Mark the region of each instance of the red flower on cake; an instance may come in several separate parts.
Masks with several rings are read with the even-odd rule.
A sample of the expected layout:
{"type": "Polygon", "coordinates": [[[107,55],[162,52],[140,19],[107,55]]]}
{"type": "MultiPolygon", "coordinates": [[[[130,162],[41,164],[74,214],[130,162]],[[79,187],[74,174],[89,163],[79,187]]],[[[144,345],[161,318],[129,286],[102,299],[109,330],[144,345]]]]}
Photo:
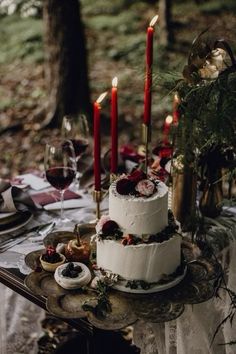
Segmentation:
{"type": "Polygon", "coordinates": [[[139,181],[135,188],[135,190],[141,194],[143,196],[150,196],[155,193],[156,188],[155,184],[150,180],[146,179],[139,181]]]}
{"type": "Polygon", "coordinates": [[[113,235],[118,228],[119,228],[118,224],[114,221],[112,220],[107,221],[104,225],[103,224],[102,231],[103,235],[106,236],[113,235]]]}
{"type": "Polygon", "coordinates": [[[103,215],[98,222],[96,226],[96,232],[98,233],[103,232],[101,233],[105,236],[113,235],[116,230],[120,228],[119,227],[117,223],[115,221],[111,220],[109,216],[107,215],[103,215]]]}
{"type": "Polygon", "coordinates": [[[131,193],[134,190],[135,184],[134,182],[127,178],[123,178],[119,180],[118,180],[116,185],[116,189],[119,194],[123,195],[127,195],[131,193]]]}
{"type": "Polygon", "coordinates": [[[110,217],[107,215],[102,215],[100,219],[96,225],[96,232],[98,233],[102,231],[103,226],[106,222],[110,220],[110,217]]]}
{"type": "Polygon", "coordinates": [[[127,245],[133,245],[135,243],[134,240],[133,235],[129,234],[125,235],[122,239],[122,245],[126,246],[127,245]]]}
{"type": "Polygon", "coordinates": [[[146,174],[141,170],[138,169],[134,171],[128,176],[128,179],[136,184],[140,181],[147,178],[146,174]]]}

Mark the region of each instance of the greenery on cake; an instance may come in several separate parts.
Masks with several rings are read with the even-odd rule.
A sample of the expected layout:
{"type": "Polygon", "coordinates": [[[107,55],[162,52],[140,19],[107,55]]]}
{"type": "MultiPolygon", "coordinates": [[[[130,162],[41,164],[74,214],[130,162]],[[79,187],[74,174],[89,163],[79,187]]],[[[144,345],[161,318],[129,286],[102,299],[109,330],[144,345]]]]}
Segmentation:
{"type": "Polygon", "coordinates": [[[163,273],[163,277],[158,281],[149,283],[143,280],[128,280],[125,286],[126,288],[135,289],[139,289],[148,290],[153,287],[160,285],[168,284],[169,283],[173,281],[178,277],[179,277],[184,274],[184,273],[186,266],[186,262],[183,260],[182,260],[180,265],[178,266],[174,272],[168,275],[164,274],[163,273]]]}
{"type": "Polygon", "coordinates": [[[171,210],[168,210],[168,224],[163,230],[158,233],[149,235],[145,235],[145,237],[139,237],[135,235],[129,234],[124,234],[119,227],[119,225],[107,215],[103,215],[99,221],[96,226],[96,238],[103,240],[121,240],[121,242],[124,246],[133,245],[155,243],[161,243],[168,240],[178,233],[179,226],[176,224],[175,219],[171,210]]]}

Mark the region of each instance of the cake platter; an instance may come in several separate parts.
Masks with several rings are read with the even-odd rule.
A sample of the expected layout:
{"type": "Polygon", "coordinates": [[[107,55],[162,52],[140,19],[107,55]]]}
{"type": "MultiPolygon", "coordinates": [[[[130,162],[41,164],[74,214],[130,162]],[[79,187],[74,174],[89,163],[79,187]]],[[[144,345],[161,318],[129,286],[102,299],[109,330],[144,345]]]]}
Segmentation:
{"type": "MultiPolygon", "coordinates": [[[[87,318],[89,322],[98,328],[110,330],[120,329],[135,322],[137,320],[149,321],[154,323],[170,321],[178,317],[183,313],[185,304],[194,304],[206,301],[214,295],[214,282],[211,281],[216,279],[221,271],[219,264],[213,259],[206,259],[199,254],[196,261],[197,253],[192,243],[187,241],[183,249],[184,257],[187,260],[185,266],[176,275],[172,274],[170,277],[165,279],[165,283],[160,283],[148,289],[131,289],[126,287],[125,282],[121,285],[116,283],[115,288],[109,288],[107,294],[112,310],[106,314],[103,318],[97,316],[96,312],[83,308],[84,304],[96,309],[96,304],[98,300],[98,293],[96,289],[90,287],[90,283],[82,289],[70,290],[66,290],[60,287],[56,282],[52,273],[49,273],[43,270],[38,271],[39,265],[39,257],[42,250],[32,252],[26,256],[25,260],[27,264],[34,271],[25,278],[25,284],[34,294],[47,297],[47,307],[50,313],[58,317],[65,318],[87,318]]],[[[44,244],[57,246],[57,243],[69,241],[70,237],[74,237],[72,233],[56,233],[54,232],[45,239],[44,244]]],[[[89,225],[85,227],[85,224],[83,236],[86,240],[94,234],[94,226],[89,225]]],[[[97,270],[92,270],[92,277],[97,276],[97,270]]]]}
{"type": "Polygon", "coordinates": [[[187,266],[185,266],[183,270],[182,274],[179,275],[175,277],[172,277],[169,281],[156,283],[157,284],[151,284],[149,288],[145,289],[139,288],[132,288],[127,286],[127,280],[120,280],[116,283],[113,285],[113,289],[115,289],[126,293],[141,294],[150,294],[160,292],[171,288],[174,287],[180,283],[184,278],[187,272],[187,266]]]}

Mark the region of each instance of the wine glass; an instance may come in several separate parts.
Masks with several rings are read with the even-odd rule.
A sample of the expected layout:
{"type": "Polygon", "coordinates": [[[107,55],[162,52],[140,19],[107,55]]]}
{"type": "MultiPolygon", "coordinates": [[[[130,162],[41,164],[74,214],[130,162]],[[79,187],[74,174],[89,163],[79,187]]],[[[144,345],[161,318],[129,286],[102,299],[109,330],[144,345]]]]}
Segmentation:
{"type": "Polygon", "coordinates": [[[44,163],[45,171],[46,178],[50,184],[60,192],[61,209],[60,218],[57,224],[61,225],[68,220],[64,216],[64,193],[72,183],[76,175],[76,162],[74,149],[72,144],[70,140],[54,139],[46,144],[45,153],[44,163]]]}
{"type": "Polygon", "coordinates": [[[61,134],[64,139],[68,139],[72,142],[74,149],[76,158],[77,168],[76,179],[75,184],[76,182],[76,188],[80,189],[79,188],[79,181],[82,175],[82,174],[79,170],[79,165],[78,163],[82,156],[86,151],[88,147],[89,143],[89,131],[88,122],[86,116],[82,114],[78,115],[79,116],[73,115],[67,115],[63,118],[61,130],[61,134]]]}

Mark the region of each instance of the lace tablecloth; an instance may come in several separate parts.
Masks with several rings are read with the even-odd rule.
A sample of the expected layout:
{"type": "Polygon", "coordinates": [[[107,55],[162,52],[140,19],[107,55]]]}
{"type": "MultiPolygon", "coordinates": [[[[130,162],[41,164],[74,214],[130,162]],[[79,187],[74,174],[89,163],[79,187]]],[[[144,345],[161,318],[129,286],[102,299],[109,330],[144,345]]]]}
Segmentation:
{"type": "MultiPolygon", "coordinates": [[[[32,354],[37,353],[37,341],[41,334],[41,322],[45,315],[44,311],[15,292],[0,283],[0,354],[32,354]]],[[[25,255],[32,251],[42,248],[42,244],[37,244],[28,240],[23,243],[17,245],[6,252],[1,254],[0,261],[0,266],[6,268],[19,268],[23,274],[27,274],[31,271],[24,263],[24,259],[25,255]]],[[[63,230],[73,230],[75,223],[87,223],[95,218],[94,209],[94,204],[91,195],[87,194],[83,194],[84,207],[77,209],[65,210],[65,215],[72,220],[64,225],[63,230]]],[[[29,230],[32,226],[50,221],[58,213],[46,212],[39,212],[25,228],[29,230]]],[[[102,202],[102,210],[107,210],[107,201],[102,202]]]]}
{"type": "MultiPolygon", "coordinates": [[[[220,328],[211,346],[211,343],[214,333],[221,321],[229,314],[230,306],[230,298],[224,290],[220,292],[220,298],[215,297],[208,301],[200,304],[193,305],[185,305],[185,312],[176,320],[159,324],[143,322],[137,322],[134,326],[134,341],[137,346],[141,348],[141,354],[236,354],[236,344],[232,345],[221,345],[224,343],[236,342],[236,312],[231,325],[229,320],[220,328]]],[[[227,283],[227,287],[236,293],[236,218],[221,217],[215,220],[208,220],[212,225],[213,232],[207,236],[208,241],[213,245],[215,252],[219,254],[220,260],[225,271],[225,278],[227,283]]],[[[236,215],[236,209],[229,210],[236,215]]]]}
{"type": "MultiPolygon", "coordinates": [[[[229,321],[221,328],[216,337],[212,346],[210,346],[212,337],[217,326],[228,313],[230,304],[228,295],[222,291],[221,298],[214,298],[204,303],[192,306],[187,304],[181,317],[174,321],[157,324],[138,321],[134,326],[134,344],[141,348],[141,354],[231,354],[236,353],[236,346],[223,346],[219,344],[236,340],[236,317],[232,323],[232,327],[229,321]]],[[[1,296],[0,307],[0,354],[6,354],[37,353],[37,341],[41,333],[40,323],[45,314],[43,310],[4,286],[0,285],[1,296]]],[[[222,262],[227,278],[227,286],[236,292],[236,224],[235,219],[228,219],[223,217],[213,221],[213,229],[220,231],[219,238],[213,233],[208,235],[208,239],[214,246],[215,251],[220,253],[222,262]]],[[[18,267],[24,274],[29,271],[24,265],[23,259],[25,254],[42,247],[27,241],[1,255],[0,266],[7,267],[18,267]]],[[[75,222],[87,222],[94,218],[94,207],[91,199],[91,207],[88,207],[88,199],[92,197],[84,195],[87,207],[65,211],[72,221],[66,225],[66,229],[72,230],[75,222]]],[[[31,228],[33,223],[50,221],[55,214],[41,213],[26,227],[31,228]]],[[[107,204],[105,203],[102,208],[106,210],[107,204]]],[[[232,211],[236,214],[236,210],[232,211]]]]}

